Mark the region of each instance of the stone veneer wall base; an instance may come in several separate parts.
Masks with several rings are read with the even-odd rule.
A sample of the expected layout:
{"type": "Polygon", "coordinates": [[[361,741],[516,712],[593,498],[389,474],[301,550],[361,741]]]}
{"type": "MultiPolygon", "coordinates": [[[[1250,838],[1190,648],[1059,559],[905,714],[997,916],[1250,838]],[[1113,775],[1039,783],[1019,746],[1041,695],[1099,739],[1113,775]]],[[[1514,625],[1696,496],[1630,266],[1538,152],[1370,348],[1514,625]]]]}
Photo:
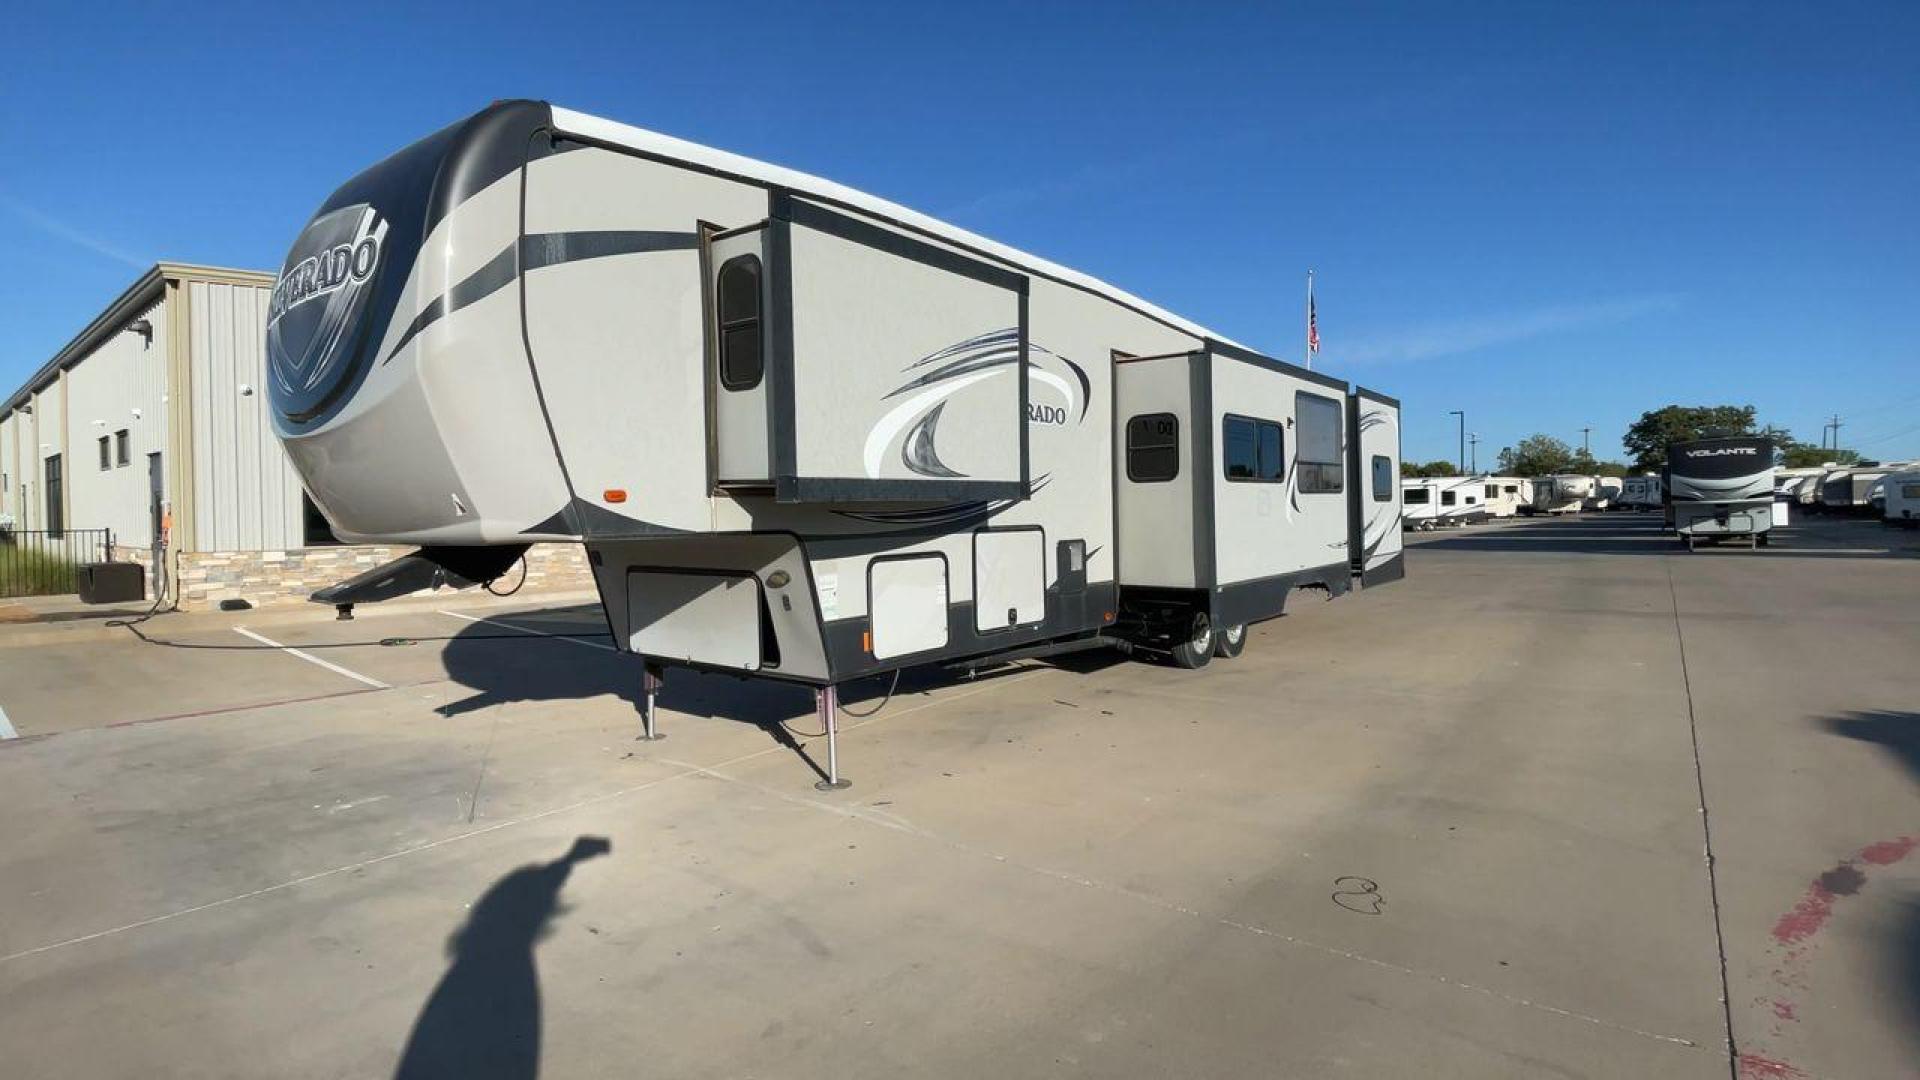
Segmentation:
{"type": "MultiPolygon", "coordinates": [[[[415,550],[412,546],[356,545],[285,550],[179,553],[178,608],[185,611],[216,610],[224,600],[242,600],[255,607],[304,603],[316,589],[345,580],[415,550]]],[[[522,593],[554,592],[593,588],[593,581],[583,546],[576,543],[535,543],[526,553],[527,571],[522,593]]],[[[121,556],[145,564],[151,559],[145,550],[121,549],[121,556]]],[[[509,570],[509,580],[519,572],[509,570]]]]}

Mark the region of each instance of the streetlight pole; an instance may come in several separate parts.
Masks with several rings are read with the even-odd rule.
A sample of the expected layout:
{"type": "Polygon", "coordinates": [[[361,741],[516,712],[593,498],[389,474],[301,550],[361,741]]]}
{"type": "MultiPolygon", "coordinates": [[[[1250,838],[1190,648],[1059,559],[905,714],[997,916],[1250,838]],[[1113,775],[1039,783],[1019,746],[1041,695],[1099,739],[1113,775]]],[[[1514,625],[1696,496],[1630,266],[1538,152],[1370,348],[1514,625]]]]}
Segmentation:
{"type": "Polygon", "coordinates": [[[1471,466],[1470,475],[1478,475],[1477,464],[1477,444],[1479,440],[1477,433],[1470,433],[1468,440],[1471,450],[1471,466]]]}
{"type": "Polygon", "coordinates": [[[1590,427],[1582,427],[1583,439],[1583,457],[1591,458],[1590,449],[1590,427]]]}
{"type": "Polygon", "coordinates": [[[1449,414],[1459,418],[1459,444],[1458,467],[1464,475],[1466,464],[1466,457],[1464,415],[1464,410],[1450,410],[1449,414]]]}

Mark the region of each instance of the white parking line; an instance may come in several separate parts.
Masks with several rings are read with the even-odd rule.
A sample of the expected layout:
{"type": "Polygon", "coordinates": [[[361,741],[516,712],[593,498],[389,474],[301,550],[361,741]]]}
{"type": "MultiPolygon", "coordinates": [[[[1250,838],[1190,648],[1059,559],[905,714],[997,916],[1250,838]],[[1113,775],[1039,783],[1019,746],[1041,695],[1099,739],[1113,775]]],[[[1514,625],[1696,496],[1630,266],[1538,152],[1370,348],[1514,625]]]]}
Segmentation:
{"type": "Polygon", "coordinates": [[[365,684],[376,689],[392,689],[389,684],[365,675],[353,671],[315,656],[299,649],[282,644],[241,626],[234,626],[236,633],[277,649],[321,667],[365,684]]]}
{"type": "Polygon", "coordinates": [[[18,734],[5,713],[4,709],[0,709],[0,740],[8,740],[17,738],[18,734]]]}
{"type": "Polygon", "coordinates": [[[490,625],[532,635],[552,638],[608,652],[619,651],[610,645],[561,634],[556,634],[529,627],[512,624],[488,618],[476,617],[442,609],[437,613],[454,618],[474,623],[490,625]]]}

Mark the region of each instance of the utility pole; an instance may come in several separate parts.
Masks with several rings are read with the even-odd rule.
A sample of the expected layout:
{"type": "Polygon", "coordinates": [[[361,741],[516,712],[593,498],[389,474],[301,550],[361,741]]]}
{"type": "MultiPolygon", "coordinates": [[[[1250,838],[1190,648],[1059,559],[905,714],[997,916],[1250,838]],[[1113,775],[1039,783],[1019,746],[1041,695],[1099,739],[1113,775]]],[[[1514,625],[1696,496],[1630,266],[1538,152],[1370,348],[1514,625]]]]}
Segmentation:
{"type": "Polygon", "coordinates": [[[1458,467],[1464,476],[1466,465],[1466,447],[1465,443],[1466,435],[1463,410],[1450,410],[1449,414],[1459,417],[1459,444],[1458,467]]]}
{"type": "Polygon", "coordinates": [[[1823,438],[1822,449],[1828,448],[1827,431],[1831,430],[1831,449],[1837,451],[1839,447],[1838,431],[1842,426],[1842,420],[1838,414],[1834,414],[1828,423],[1823,426],[1823,438]]]}
{"type": "Polygon", "coordinates": [[[1590,449],[1590,427],[1582,427],[1583,439],[1583,457],[1591,458],[1590,449]]]}
{"type": "Polygon", "coordinates": [[[1477,444],[1479,440],[1477,433],[1470,433],[1468,440],[1471,451],[1470,461],[1471,465],[1470,475],[1477,475],[1477,444]]]}

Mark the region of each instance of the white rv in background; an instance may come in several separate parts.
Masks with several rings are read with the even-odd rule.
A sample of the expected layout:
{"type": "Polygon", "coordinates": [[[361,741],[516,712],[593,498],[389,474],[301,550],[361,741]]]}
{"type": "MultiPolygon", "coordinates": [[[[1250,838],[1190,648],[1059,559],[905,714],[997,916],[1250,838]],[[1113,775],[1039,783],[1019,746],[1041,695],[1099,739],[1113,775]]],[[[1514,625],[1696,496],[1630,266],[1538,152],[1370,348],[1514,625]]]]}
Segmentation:
{"type": "Polygon", "coordinates": [[[1883,522],[1908,528],[1920,528],[1920,470],[1892,472],[1885,477],[1883,522]]]}
{"type": "Polygon", "coordinates": [[[1608,510],[1616,508],[1624,488],[1624,477],[1596,476],[1594,480],[1596,494],[1592,509],[1608,510]]]}
{"type": "MultiPolygon", "coordinates": [[[[504,573],[535,540],[583,543],[617,648],[640,656],[648,734],[658,681],[669,667],[705,669],[809,685],[831,735],[840,683],[924,664],[967,666],[1092,646],[1147,651],[1191,668],[1240,653],[1250,624],[1280,615],[1297,588],[1338,594],[1400,578],[1399,405],[1393,399],[1253,352],[1102,282],[829,181],[538,102],[504,101],[410,146],[352,178],[325,202],[295,242],[269,306],[267,385],[277,435],[336,534],[347,541],[419,544],[419,551],[314,595],[344,609],[439,584],[482,584],[504,573]]],[[[839,780],[832,737],[826,783],[839,780]]]]}
{"type": "Polygon", "coordinates": [[[1583,509],[1595,490],[1594,477],[1574,474],[1558,474],[1533,479],[1533,504],[1537,512],[1552,514],[1565,514],[1576,513],[1583,509]]]}
{"type": "Polygon", "coordinates": [[[1518,477],[1486,475],[1477,479],[1482,488],[1482,500],[1489,517],[1496,519],[1512,518],[1531,507],[1532,496],[1530,480],[1518,477]]]}
{"type": "Polygon", "coordinates": [[[1659,508],[1662,501],[1662,487],[1659,475],[1642,475],[1623,477],[1621,493],[1617,504],[1622,508],[1640,512],[1659,508]]]}

